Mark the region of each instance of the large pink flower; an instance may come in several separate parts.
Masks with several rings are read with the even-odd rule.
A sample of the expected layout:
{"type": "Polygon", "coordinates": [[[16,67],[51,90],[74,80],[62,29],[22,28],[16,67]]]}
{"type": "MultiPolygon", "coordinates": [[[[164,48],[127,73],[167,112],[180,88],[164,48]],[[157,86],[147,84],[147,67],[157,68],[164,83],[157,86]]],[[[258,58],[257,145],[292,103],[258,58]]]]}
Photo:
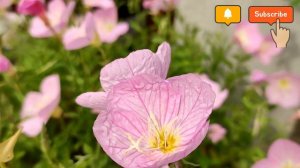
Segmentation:
{"type": "Polygon", "coordinates": [[[73,50],[82,48],[87,46],[90,44],[94,37],[93,19],[93,15],[91,13],[87,13],[83,21],[79,27],[72,27],[68,29],[65,33],[63,37],[63,43],[66,50],[73,50]]]}
{"type": "Polygon", "coordinates": [[[129,26],[128,23],[124,22],[122,22],[118,23],[118,17],[117,8],[115,7],[112,8],[102,9],[97,10],[94,14],[94,19],[95,29],[98,35],[101,42],[106,43],[112,43],[117,40],[120,36],[124,34],[129,30],[129,26]]]}
{"type": "Polygon", "coordinates": [[[115,4],[113,0],[83,0],[84,5],[90,7],[94,7],[107,8],[111,8],[115,7],[115,4]]]}
{"type": "Polygon", "coordinates": [[[158,76],[154,76],[149,74],[138,75],[126,80],[121,81],[112,87],[107,96],[107,110],[99,114],[93,128],[95,136],[105,152],[117,163],[126,168],[140,167],[151,168],[156,168],[161,167],[169,163],[177,161],[185,157],[198,147],[206,135],[208,128],[208,118],[210,115],[213,107],[215,96],[211,86],[202,81],[200,76],[195,74],[189,74],[175,77],[165,80],[158,76]]]}
{"type": "Polygon", "coordinates": [[[45,10],[44,7],[43,1],[41,0],[21,0],[18,4],[17,9],[18,13],[22,14],[35,16],[43,14],[45,10]]]}
{"type": "Polygon", "coordinates": [[[0,73],[9,71],[12,65],[11,64],[10,60],[6,57],[4,55],[0,55],[0,73]]]}
{"type": "MultiPolygon", "coordinates": [[[[66,28],[67,24],[75,6],[75,1],[71,1],[66,5],[63,0],[51,0],[48,5],[48,9],[46,13],[46,16],[50,25],[55,32],[57,34],[62,33],[62,31],[66,28]]],[[[53,36],[54,32],[50,29],[48,25],[45,24],[44,20],[43,20],[39,17],[34,17],[31,22],[29,30],[30,35],[34,37],[40,38],[44,38],[53,36]]]]}
{"type": "Polygon", "coordinates": [[[165,11],[166,13],[166,11],[174,9],[174,7],[178,4],[179,0],[143,0],[143,6],[145,9],[149,9],[153,14],[156,14],[160,12],[161,11],[165,11]]]}
{"type": "Polygon", "coordinates": [[[217,143],[222,140],[225,136],[227,132],[227,130],[219,124],[210,124],[208,131],[208,136],[210,140],[214,143],[217,143]]]}
{"type": "Polygon", "coordinates": [[[22,121],[20,125],[21,128],[22,126],[22,132],[28,136],[33,137],[37,135],[41,132],[42,128],[43,125],[47,123],[47,122],[51,116],[52,112],[57,108],[60,101],[60,80],[58,75],[53,75],[46,77],[42,82],[42,83],[40,87],[40,92],[30,92],[26,95],[22,108],[21,113],[21,117],[22,121]]]}
{"type": "Polygon", "coordinates": [[[259,161],[254,165],[253,164],[252,168],[299,168],[300,166],[300,145],[292,141],[288,140],[280,139],[281,140],[276,140],[271,146],[268,152],[268,154],[267,158],[259,161]]]}
{"type": "Polygon", "coordinates": [[[296,107],[300,105],[300,77],[293,74],[283,72],[281,73],[276,73],[269,76],[267,80],[268,84],[266,88],[266,96],[268,100],[271,104],[275,104],[285,108],[292,108],[296,107]]]}
{"type": "MultiPolygon", "coordinates": [[[[156,54],[151,51],[146,49],[135,51],[130,54],[125,58],[121,58],[114,61],[104,67],[103,68],[100,73],[100,79],[101,85],[104,91],[109,91],[113,86],[117,84],[121,81],[129,79],[136,75],[145,74],[155,75],[165,79],[167,75],[170,62],[171,54],[171,49],[168,43],[164,42],[158,48],[156,54]]],[[[81,95],[75,100],[81,106],[90,108],[94,110],[94,112],[98,112],[103,111],[106,107],[106,92],[89,92],[81,95]]]]}
{"type": "Polygon", "coordinates": [[[228,97],[228,93],[229,93],[227,89],[222,90],[221,86],[219,85],[221,84],[215,83],[217,82],[211,80],[206,74],[202,74],[204,75],[201,75],[201,79],[205,82],[211,85],[212,88],[216,95],[216,98],[213,109],[217,109],[222,106],[222,105],[227,98],[228,97]]]}
{"type": "Polygon", "coordinates": [[[275,43],[273,42],[272,38],[269,34],[265,36],[261,33],[257,24],[251,24],[246,21],[244,21],[238,25],[234,33],[234,37],[238,43],[243,49],[246,53],[251,54],[257,58],[262,64],[266,65],[271,63],[272,59],[280,53],[281,53],[282,49],[276,47],[275,43]]]}

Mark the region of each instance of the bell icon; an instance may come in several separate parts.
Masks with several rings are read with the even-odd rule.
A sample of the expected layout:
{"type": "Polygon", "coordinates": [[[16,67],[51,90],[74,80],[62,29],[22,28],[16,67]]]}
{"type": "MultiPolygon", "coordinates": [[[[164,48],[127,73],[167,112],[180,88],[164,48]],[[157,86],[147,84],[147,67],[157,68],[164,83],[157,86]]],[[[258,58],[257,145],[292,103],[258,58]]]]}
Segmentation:
{"type": "Polygon", "coordinates": [[[227,8],[224,13],[224,17],[228,19],[232,17],[232,13],[230,9],[228,8],[227,8]]]}

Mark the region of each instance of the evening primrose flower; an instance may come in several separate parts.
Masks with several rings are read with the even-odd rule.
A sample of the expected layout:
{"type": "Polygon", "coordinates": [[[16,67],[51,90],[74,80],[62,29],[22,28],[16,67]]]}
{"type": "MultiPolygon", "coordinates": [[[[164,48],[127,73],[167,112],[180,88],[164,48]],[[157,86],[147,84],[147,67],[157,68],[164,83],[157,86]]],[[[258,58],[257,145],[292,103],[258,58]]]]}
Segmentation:
{"type": "Polygon", "coordinates": [[[227,89],[222,90],[221,85],[216,82],[211,80],[206,74],[202,74],[201,77],[202,80],[207,83],[211,85],[212,88],[216,95],[215,103],[214,104],[214,108],[212,109],[217,109],[221,107],[224,102],[227,98],[228,97],[228,93],[229,93],[227,89]]]}
{"type": "Polygon", "coordinates": [[[18,13],[26,15],[30,15],[35,16],[41,15],[43,14],[45,10],[44,8],[44,4],[42,0],[21,0],[18,4],[17,9],[18,13]]]}
{"type": "Polygon", "coordinates": [[[118,16],[117,9],[116,7],[112,7],[114,8],[100,9],[94,12],[93,17],[94,15],[94,19],[95,29],[99,38],[102,43],[112,43],[116,41],[121,35],[123,35],[128,32],[129,28],[129,27],[128,23],[124,22],[122,22],[118,23],[118,16]]]}
{"type": "Polygon", "coordinates": [[[234,33],[234,37],[237,42],[245,52],[252,55],[258,59],[262,64],[267,65],[271,63],[272,59],[278,55],[283,50],[280,48],[276,48],[276,46],[274,43],[270,34],[266,35],[266,36],[261,33],[257,24],[251,24],[246,21],[241,22],[243,23],[238,24],[236,28],[234,33]]]}
{"type": "Polygon", "coordinates": [[[290,73],[282,72],[280,73],[276,73],[268,76],[266,91],[266,96],[269,102],[269,103],[278,105],[284,108],[292,108],[296,107],[300,105],[300,77],[290,73]]]}
{"type": "Polygon", "coordinates": [[[136,75],[145,74],[149,74],[158,76],[162,78],[162,79],[166,79],[169,67],[171,56],[171,49],[169,43],[163,42],[158,48],[156,53],[154,53],[148,49],[138,50],[129,54],[126,58],[121,58],[114,61],[110,63],[103,67],[100,73],[100,82],[102,87],[105,92],[90,92],[84,93],[77,97],[76,102],[81,106],[93,109],[93,111],[97,113],[103,111],[105,111],[106,107],[106,99],[107,91],[111,90],[112,87],[117,84],[121,81],[129,79],[136,75]]]}
{"type": "Polygon", "coordinates": [[[44,124],[46,124],[49,119],[58,106],[58,105],[60,101],[60,80],[58,75],[53,75],[46,77],[42,82],[42,83],[40,87],[40,92],[30,92],[26,95],[22,108],[21,113],[21,117],[22,121],[20,124],[23,133],[30,137],[34,137],[38,135],[41,131],[44,124]]]}
{"type": "Polygon", "coordinates": [[[73,50],[82,48],[88,46],[92,41],[94,37],[93,20],[93,16],[91,13],[87,13],[83,21],[79,27],[72,27],[68,29],[65,33],[63,37],[63,43],[66,50],[73,50]]]}
{"type": "Polygon", "coordinates": [[[208,137],[214,144],[217,143],[222,140],[225,136],[227,132],[227,131],[224,127],[219,124],[210,124],[208,132],[208,137]]]}
{"type": "Polygon", "coordinates": [[[283,139],[279,139],[274,142],[269,149],[267,158],[259,161],[251,167],[254,168],[300,168],[300,145],[292,141],[283,139]]]}
{"type": "Polygon", "coordinates": [[[199,75],[193,74],[189,74],[173,77],[166,80],[154,75],[146,74],[135,76],[127,80],[121,81],[112,87],[107,96],[107,109],[99,114],[93,128],[94,134],[104,151],[117,163],[123,167],[128,168],[142,167],[147,168],[158,168],[179,160],[185,157],[199,146],[207,133],[208,129],[208,117],[210,116],[214,103],[215,95],[210,85],[204,82],[199,75]]]}
{"type": "Polygon", "coordinates": [[[30,35],[37,38],[45,38],[53,36],[56,34],[62,33],[62,32],[66,27],[73,11],[75,6],[75,1],[71,1],[67,4],[62,0],[53,0],[49,2],[47,12],[46,10],[45,18],[41,17],[34,17],[31,21],[29,31],[30,35]]]}

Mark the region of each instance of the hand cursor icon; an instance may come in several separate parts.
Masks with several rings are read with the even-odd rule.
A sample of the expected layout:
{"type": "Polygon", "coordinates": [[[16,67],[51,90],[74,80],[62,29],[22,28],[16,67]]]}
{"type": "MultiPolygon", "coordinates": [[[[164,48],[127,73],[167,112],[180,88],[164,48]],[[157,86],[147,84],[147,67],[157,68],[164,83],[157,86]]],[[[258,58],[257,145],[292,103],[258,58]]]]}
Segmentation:
{"type": "Polygon", "coordinates": [[[277,20],[276,27],[276,31],[273,30],[275,29],[271,29],[271,33],[273,40],[276,44],[276,47],[279,48],[286,48],[290,37],[290,30],[282,27],[280,27],[280,22],[278,18],[277,20]]]}

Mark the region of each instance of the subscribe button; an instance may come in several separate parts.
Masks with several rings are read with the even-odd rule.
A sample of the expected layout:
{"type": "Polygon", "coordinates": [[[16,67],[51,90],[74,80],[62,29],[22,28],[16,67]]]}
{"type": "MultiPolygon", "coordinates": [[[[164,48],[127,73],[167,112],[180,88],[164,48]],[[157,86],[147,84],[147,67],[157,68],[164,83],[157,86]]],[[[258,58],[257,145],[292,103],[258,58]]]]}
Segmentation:
{"type": "Polygon", "coordinates": [[[248,18],[250,23],[267,23],[271,25],[276,22],[277,19],[279,19],[281,23],[292,23],[294,20],[294,14],[293,7],[289,6],[251,6],[250,8],[249,6],[249,11],[248,18]]]}

